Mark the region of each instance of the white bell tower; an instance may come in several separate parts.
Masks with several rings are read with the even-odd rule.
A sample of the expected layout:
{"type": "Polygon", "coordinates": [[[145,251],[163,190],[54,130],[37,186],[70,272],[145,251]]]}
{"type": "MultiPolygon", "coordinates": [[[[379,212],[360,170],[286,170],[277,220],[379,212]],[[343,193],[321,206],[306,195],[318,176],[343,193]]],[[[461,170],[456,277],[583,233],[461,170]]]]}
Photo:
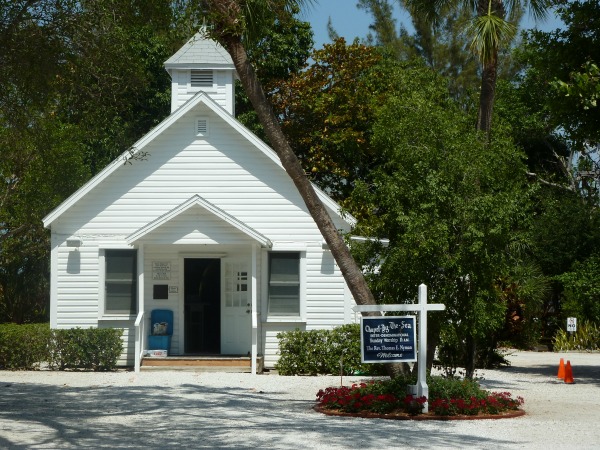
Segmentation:
{"type": "Polygon", "coordinates": [[[227,51],[217,42],[206,37],[205,33],[201,30],[163,64],[170,75],[172,80],[171,113],[200,91],[206,92],[214,101],[226,110],[229,114],[234,115],[235,100],[234,95],[236,71],[231,58],[227,51]]]}

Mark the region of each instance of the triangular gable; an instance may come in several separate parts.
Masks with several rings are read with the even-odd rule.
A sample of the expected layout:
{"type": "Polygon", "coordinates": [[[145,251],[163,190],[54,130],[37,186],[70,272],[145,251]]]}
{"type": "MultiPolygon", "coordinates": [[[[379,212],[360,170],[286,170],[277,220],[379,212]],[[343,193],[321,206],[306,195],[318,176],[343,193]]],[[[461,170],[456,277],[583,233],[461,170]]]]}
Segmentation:
{"type": "MultiPolygon", "coordinates": [[[[158,137],[172,126],[182,117],[201,103],[205,105],[213,112],[224,120],[230,126],[283,170],[284,170],[280,160],[276,153],[267,145],[214,101],[205,93],[201,91],[173,112],[147,134],[135,143],[130,150],[126,151],[107,166],[45,217],[43,219],[44,227],[48,228],[58,218],[93,189],[100,184],[127,161],[133,158],[158,137]]],[[[349,214],[342,216],[339,205],[313,183],[314,189],[323,203],[328,209],[350,225],[356,225],[356,220],[349,214]]]]}
{"type": "Polygon", "coordinates": [[[194,195],[188,200],[144,226],[137,230],[126,238],[127,244],[132,244],[176,218],[197,205],[243,233],[259,243],[262,247],[272,247],[271,241],[266,237],[216,206],[204,199],[198,195],[194,195]]]}

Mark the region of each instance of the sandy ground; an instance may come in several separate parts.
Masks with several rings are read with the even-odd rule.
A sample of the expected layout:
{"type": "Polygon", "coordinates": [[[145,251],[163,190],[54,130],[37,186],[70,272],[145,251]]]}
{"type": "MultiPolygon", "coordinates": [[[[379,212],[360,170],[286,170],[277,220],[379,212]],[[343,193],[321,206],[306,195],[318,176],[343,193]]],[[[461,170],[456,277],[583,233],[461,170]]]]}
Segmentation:
{"type": "MultiPolygon", "coordinates": [[[[397,421],[325,416],[312,411],[316,392],[323,387],[340,384],[340,377],[282,377],[275,375],[262,375],[163,371],[135,373],[123,371],[114,373],[0,372],[0,448],[223,448],[338,449],[451,448],[600,449],[600,354],[515,352],[509,356],[511,367],[477,372],[485,388],[496,391],[507,391],[525,398],[526,416],[511,419],[440,422],[397,421]],[[572,363],[575,384],[565,384],[556,378],[560,357],[572,363]]],[[[347,377],[342,382],[348,384],[365,378],[347,377]]]]}

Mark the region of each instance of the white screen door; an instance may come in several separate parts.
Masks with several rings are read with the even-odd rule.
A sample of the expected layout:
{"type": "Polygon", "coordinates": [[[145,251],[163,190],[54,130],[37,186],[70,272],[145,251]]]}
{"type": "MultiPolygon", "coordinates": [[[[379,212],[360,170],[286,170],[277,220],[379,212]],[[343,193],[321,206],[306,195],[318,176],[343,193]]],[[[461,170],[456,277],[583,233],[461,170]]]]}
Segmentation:
{"type": "Polygon", "coordinates": [[[251,349],[251,305],[249,271],[248,263],[231,261],[225,262],[225,281],[224,293],[222,301],[221,330],[221,353],[232,355],[246,355],[251,349]]]}

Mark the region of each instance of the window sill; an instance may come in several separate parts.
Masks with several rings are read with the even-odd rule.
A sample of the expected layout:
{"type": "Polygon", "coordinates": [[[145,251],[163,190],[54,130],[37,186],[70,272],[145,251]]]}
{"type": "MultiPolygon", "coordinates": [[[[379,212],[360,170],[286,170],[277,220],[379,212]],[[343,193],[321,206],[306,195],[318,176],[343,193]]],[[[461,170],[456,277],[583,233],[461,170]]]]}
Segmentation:
{"type": "Polygon", "coordinates": [[[296,317],[282,316],[280,317],[276,316],[272,316],[267,318],[264,322],[265,323],[306,323],[306,319],[300,318],[302,317],[296,317]]]}
{"type": "Polygon", "coordinates": [[[124,314],[104,314],[97,319],[100,321],[135,321],[136,319],[136,315],[124,314]]]}

